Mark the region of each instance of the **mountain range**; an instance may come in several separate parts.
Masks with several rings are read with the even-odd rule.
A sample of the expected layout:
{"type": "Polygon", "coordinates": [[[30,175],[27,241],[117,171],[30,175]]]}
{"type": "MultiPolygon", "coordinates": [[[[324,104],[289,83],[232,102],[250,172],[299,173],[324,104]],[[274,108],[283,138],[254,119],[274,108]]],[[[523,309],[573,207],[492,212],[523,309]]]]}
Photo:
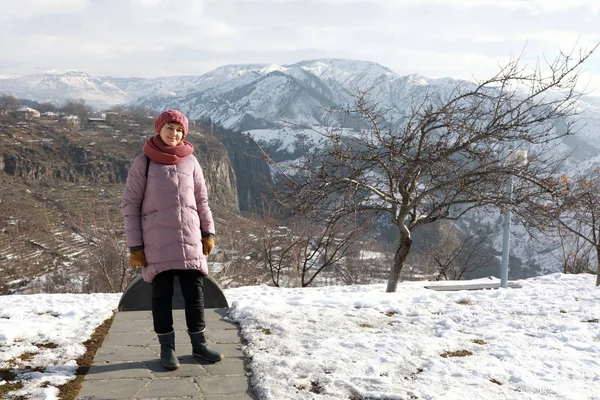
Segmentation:
{"type": "MultiPolygon", "coordinates": [[[[276,139],[282,142],[289,142],[289,128],[298,126],[311,127],[331,124],[325,112],[327,108],[351,106],[358,91],[369,91],[369,99],[388,112],[390,117],[396,120],[409,113],[410,98],[422,92],[448,93],[463,82],[452,78],[432,79],[418,75],[402,76],[383,66],[373,62],[341,59],[304,60],[290,65],[264,64],[246,64],[226,65],[204,74],[195,76],[178,76],[159,78],[121,78],[91,75],[80,71],[56,72],[0,79],[0,92],[24,99],[61,104],[68,99],[84,99],[88,105],[101,109],[107,109],[115,105],[139,105],[155,110],[170,108],[180,109],[192,119],[209,118],[226,128],[256,132],[259,139],[276,139]]],[[[582,122],[579,135],[564,142],[569,150],[575,150],[577,163],[591,159],[600,160],[600,140],[596,137],[600,131],[600,97],[587,96],[580,103],[582,122]]]]}
{"type": "Polygon", "coordinates": [[[454,87],[455,81],[450,78],[433,80],[417,75],[401,76],[383,66],[372,62],[337,59],[301,61],[295,64],[283,66],[275,64],[244,64],[223,66],[199,76],[180,76],[148,79],[138,78],[97,77],[81,71],[56,72],[0,79],[0,93],[6,93],[19,98],[59,104],[68,99],[84,99],[88,104],[98,108],[107,108],[120,104],[136,104],[159,110],[168,107],[177,107],[193,118],[209,117],[226,128],[251,129],[281,126],[283,120],[313,125],[323,123],[321,107],[346,105],[352,103],[357,90],[371,90],[370,95],[385,106],[390,105],[395,109],[403,109],[402,104],[413,90],[419,90],[430,85],[454,87]]]}

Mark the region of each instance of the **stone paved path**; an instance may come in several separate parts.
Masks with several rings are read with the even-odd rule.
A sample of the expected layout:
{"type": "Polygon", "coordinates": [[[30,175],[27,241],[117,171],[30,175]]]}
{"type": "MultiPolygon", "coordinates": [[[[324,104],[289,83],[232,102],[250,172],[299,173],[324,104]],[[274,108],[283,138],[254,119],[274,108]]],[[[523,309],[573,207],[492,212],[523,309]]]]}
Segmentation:
{"type": "Polygon", "coordinates": [[[194,358],[191,354],[191,345],[186,330],[183,310],[174,310],[176,341],[176,350],[181,366],[176,371],[168,371],[160,365],[159,352],[160,347],[152,326],[151,311],[135,311],[117,312],[109,332],[96,354],[92,365],[85,378],[77,399],[83,400],[100,399],[194,399],[217,400],[238,400],[257,399],[246,375],[245,359],[241,349],[241,339],[237,325],[224,319],[226,309],[206,309],[207,335],[210,345],[224,354],[225,358],[220,362],[214,364],[194,358]]]}

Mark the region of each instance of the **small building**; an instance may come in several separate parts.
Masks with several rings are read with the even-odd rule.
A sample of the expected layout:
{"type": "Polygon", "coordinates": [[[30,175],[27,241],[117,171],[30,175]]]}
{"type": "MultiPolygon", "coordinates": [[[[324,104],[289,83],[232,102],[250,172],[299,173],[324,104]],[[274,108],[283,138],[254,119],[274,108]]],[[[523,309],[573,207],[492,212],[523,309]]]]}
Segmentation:
{"type": "Polygon", "coordinates": [[[102,128],[110,128],[107,124],[107,120],[105,118],[91,117],[87,119],[87,123],[89,127],[102,128]]]}
{"type": "Polygon", "coordinates": [[[41,113],[40,118],[42,120],[49,121],[53,121],[58,120],[59,116],[59,114],[55,112],[50,111],[46,111],[48,112],[41,113]]]}
{"type": "Polygon", "coordinates": [[[91,117],[90,116],[87,121],[89,125],[106,125],[107,121],[105,118],[91,117]]]}
{"type": "Polygon", "coordinates": [[[121,121],[122,117],[120,116],[122,115],[117,112],[115,112],[109,111],[105,113],[105,118],[107,123],[111,124],[121,121]]]}
{"type": "Polygon", "coordinates": [[[30,120],[36,118],[40,118],[40,113],[39,111],[29,107],[22,107],[14,111],[14,113],[18,119],[30,120]]]}
{"type": "Polygon", "coordinates": [[[90,112],[89,117],[94,118],[102,118],[102,119],[106,118],[106,113],[99,111],[95,110],[90,112]]]}
{"type": "Polygon", "coordinates": [[[60,121],[64,123],[73,124],[71,125],[79,126],[81,122],[79,117],[75,115],[64,115],[60,117],[60,121]]]}

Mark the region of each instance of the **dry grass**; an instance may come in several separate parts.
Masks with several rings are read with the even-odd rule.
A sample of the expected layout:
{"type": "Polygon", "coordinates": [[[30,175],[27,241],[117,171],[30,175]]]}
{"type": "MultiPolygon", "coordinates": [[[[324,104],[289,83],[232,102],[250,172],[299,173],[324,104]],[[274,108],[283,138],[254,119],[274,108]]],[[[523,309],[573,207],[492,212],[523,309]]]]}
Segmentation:
{"type": "Polygon", "coordinates": [[[441,353],[440,356],[444,358],[453,357],[463,357],[472,355],[473,353],[467,350],[457,350],[459,351],[447,352],[441,353]]]}
{"type": "Polygon", "coordinates": [[[271,335],[272,333],[272,332],[269,328],[265,328],[259,327],[260,330],[266,335],[271,335]]]}
{"type": "Polygon", "coordinates": [[[8,382],[3,385],[0,385],[0,398],[6,400],[8,393],[21,389],[23,386],[22,382],[12,382],[16,377],[15,373],[7,369],[0,369],[0,381],[2,380],[8,382]]]}

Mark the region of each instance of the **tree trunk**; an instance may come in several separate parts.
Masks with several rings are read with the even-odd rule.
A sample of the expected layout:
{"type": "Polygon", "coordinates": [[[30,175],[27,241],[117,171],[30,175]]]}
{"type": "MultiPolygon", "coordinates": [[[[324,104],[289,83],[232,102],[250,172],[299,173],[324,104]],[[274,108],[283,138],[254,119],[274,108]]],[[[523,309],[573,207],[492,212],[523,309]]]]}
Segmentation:
{"type": "Polygon", "coordinates": [[[412,244],[412,240],[410,236],[410,232],[407,234],[401,233],[399,241],[397,250],[395,254],[393,267],[390,272],[387,285],[386,292],[395,292],[400,278],[401,271],[403,267],[405,261],[408,255],[412,244]]]}

